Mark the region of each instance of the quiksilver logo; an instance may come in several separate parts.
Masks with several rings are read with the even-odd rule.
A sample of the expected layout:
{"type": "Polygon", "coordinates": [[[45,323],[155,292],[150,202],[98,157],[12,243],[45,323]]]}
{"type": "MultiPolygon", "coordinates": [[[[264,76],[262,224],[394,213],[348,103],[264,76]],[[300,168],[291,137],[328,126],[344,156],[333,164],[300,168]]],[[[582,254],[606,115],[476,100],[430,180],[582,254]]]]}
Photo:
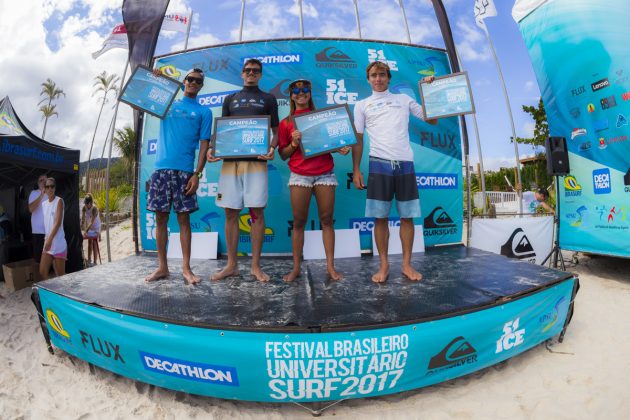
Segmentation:
{"type": "Polygon", "coordinates": [[[501,246],[500,254],[510,258],[524,259],[527,258],[534,258],[536,254],[529,240],[525,234],[522,228],[515,229],[505,244],[501,246]]]}

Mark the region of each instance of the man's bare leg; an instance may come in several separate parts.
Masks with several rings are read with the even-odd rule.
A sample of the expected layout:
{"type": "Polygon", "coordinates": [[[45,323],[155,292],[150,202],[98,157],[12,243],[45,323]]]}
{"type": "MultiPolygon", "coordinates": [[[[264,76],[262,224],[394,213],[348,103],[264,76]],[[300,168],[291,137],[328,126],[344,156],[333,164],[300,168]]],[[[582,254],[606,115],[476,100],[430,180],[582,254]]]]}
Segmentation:
{"type": "Polygon", "coordinates": [[[380,264],[380,269],[372,277],[372,281],[379,283],[385,282],[389,274],[388,252],[389,230],[388,218],[376,218],[374,229],[375,240],[379,254],[380,264]]]}
{"type": "Polygon", "coordinates": [[[314,189],[318,208],[318,212],[322,233],[322,237],[327,263],[327,271],[332,280],[338,281],[343,279],[343,275],[336,270],[334,264],[335,236],[333,221],[335,194],[335,186],[325,185],[317,185],[314,189]]]}
{"type": "Polygon", "coordinates": [[[158,280],[166,277],[170,274],[168,269],[166,252],[167,236],[167,225],[169,217],[169,212],[156,212],[156,239],[158,254],[158,260],[159,264],[157,269],[151,274],[145,278],[145,281],[150,282],[158,280]]]}
{"type": "Polygon", "coordinates": [[[264,237],[265,224],[264,217],[264,208],[250,208],[252,215],[252,221],[250,234],[252,247],[252,255],[251,274],[259,281],[265,282],[270,280],[270,276],[263,272],[260,266],[260,259],[264,237]]]}
{"type": "Polygon", "coordinates": [[[199,283],[201,279],[193,273],[190,266],[191,246],[191,233],[189,213],[178,213],[177,218],[180,230],[180,243],[182,251],[183,261],[182,270],[183,268],[183,276],[188,284],[194,284],[199,283]]]}
{"type": "Polygon", "coordinates": [[[402,270],[401,268],[402,274],[412,281],[420,281],[423,276],[411,266],[411,259],[414,237],[414,228],[413,219],[407,218],[400,218],[400,236],[402,247],[403,255],[402,270]]]}
{"type": "Polygon", "coordinates": [[[235,209],[225,208],[226,217],[225,230],[226,242],[228,259],[227,264],[223,269],[215,273],[211,276],[211,280],[220,280],[232,276],[238,276],[239,272],[237,260],[237,254],[239,233],[238,220],[240,209],[235,209]]]}

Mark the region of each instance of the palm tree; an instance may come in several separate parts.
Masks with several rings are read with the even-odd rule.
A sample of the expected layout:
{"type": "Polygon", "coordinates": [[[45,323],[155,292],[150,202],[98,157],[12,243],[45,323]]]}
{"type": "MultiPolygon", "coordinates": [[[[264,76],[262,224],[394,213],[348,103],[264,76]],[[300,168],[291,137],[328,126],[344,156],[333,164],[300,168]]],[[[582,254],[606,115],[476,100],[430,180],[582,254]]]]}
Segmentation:
{"type": "Polygon", "coordinates": [[[55,105],[52,105],[52,101],[58,99],[62,94],[65,98],[65,94],[63,90],[57,87],[55,82],[49,78],[47,78],[46,82],[42,83],[42,89],[39,95],[45,97],[37,104],[40,105],[44,102],[49,101],[46,105],[40,107],[39,109],[42,113],[45,120],[44,126],[42,134],[42,139],[44,139],[47,125],[48,118],[53,115],[59,115],[55,110],[55,105]]]}
{"type": "Polygon", "coordinates": [[[104,71],[95,77],[95,81],[93,85],[96,88],[92,94],[92,96],[102,92],[103,96],[99,100],[101,101],[101,105],[89,151],[86,175],[86,188],[89,188],[89,176],[91,155],[95,139],[101,116],[104,106],[107,101],[107,97],[110,91],[116,93],[118,90],[116,84],[119,80],[118,76],[114,74],[108,75],[106,71],[104,71]]]}
{"type": "Polygon", "coordinates": [[[128,180],[130,180],[135,159],[135,155],[136,135],[134,130],[129,126],[127,126],[122,129],[117,129],[113,141],[117,149],[121,154],[128,172],[128,180]]]}

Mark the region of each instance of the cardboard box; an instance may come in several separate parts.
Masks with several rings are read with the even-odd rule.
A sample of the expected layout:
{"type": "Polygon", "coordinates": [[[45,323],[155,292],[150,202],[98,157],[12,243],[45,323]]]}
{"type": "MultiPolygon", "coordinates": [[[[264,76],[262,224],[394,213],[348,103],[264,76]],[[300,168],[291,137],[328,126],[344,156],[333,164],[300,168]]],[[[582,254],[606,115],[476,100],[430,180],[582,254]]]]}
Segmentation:
{"type": "Polygon", "coordinates": [[[39,265],[31,259],[10,263],[2,265],[5,282],[8,290],[13,292],[24,288],[33,286],[34,283],[41,280],[39,273],[39,265]]]}

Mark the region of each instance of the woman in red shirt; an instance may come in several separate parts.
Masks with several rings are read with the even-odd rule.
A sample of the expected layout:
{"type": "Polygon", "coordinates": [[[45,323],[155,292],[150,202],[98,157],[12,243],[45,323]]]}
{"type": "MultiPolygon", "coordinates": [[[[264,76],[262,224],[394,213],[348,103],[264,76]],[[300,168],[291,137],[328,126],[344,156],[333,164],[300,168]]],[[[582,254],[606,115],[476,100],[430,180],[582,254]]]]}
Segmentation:
{"type": "MultiPolygon", "coordinates": [[[[328,153],[307,159],[303,157],[300,147],[301,133],[294,128],[293,116],[314,110],[315,108],[312,98],[310,81],[303,79],[293,81],[289,86],[290,96],[290,115],[280,122],[278,130],[279,141],[278,146],[279,154],[283,160],[289,159],[288,165],[291,171],[289,182],[291,201],[293,213],[292,249],[294,265],[292,271],[283,277],[288,283],[301,275],[301,260],[304,241],[304,234],[311,197],[314,193],[317,204],[327,264],[327,271],[333,280],[340,280],[344,277],[334,269],[334,253],[335,237],[333,223],[335,189],[338,184],[333,169],[334,165],[332,155],[328,153]]],[[[338,151],[343,155],[347,155],[351,147],[345,147],[338,151]]]]}

